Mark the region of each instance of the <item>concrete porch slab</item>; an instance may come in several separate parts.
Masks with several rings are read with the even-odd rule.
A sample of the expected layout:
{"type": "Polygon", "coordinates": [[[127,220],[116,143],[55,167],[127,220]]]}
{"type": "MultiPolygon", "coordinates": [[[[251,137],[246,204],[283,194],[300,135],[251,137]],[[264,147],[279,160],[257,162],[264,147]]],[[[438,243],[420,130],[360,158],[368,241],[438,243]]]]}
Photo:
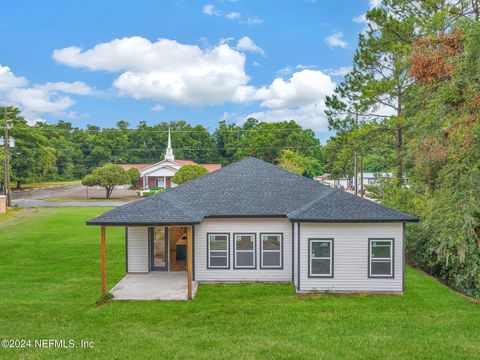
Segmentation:
{"type": "MultiPolygon", "coordinates": [[[[128,274],[113,287],[110,292],[113,296],[115,300],[187,300],[187,272],[151,272],[143,274],[128,274]]],[[[198,284],[193,280],[192,298],[195,296],[198,284]]]]}

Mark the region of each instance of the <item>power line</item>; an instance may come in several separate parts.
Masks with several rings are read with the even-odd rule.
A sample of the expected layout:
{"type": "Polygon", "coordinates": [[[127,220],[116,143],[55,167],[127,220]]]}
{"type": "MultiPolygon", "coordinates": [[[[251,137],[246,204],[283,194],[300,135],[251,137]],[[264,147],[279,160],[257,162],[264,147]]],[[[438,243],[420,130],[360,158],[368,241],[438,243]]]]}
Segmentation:
{"type": "MultiPolygon", "coordinates": [[[[289,149],[293,150],[298,149],[306,149],[321,148],[321,145],[310,145],[306,146],[286,146],[264,147],[243,147],[221,148],[175,148],[174,151],[214,151],[223,150],[227,151],[234,150],[278,150],[289,149]]],[[[164,149],[140,148],[114,148],[102,147],[102,149],[113,151],[165,151],[164,149]]],[[[63,151],[80,150],[85,152],[93,150],[95,148],[71,148],[67,149],[57,148],[53,148],[54,150],[59,151],[63,151]]],[[[41,148],[33,147],[29,147],[25,149],[32,150],[38,150],[41,148]]]]}
{"type": "MultiPolygon", "coordinates": [[[[125,129],[105,128],[97,130],[93,129],[80,129],[76,128],[72,129],[61,129],[45,128],[29,127],[25,127],[20,130],[41,131],[66,132],[71,134],[77,132],[96,133],[115,132],[119,132],[126,131],[130,132],[151,133],[168,133],[168,129],[166,130],[157,130],[129,129],[125,129]]],[[[229,132],[233,133],[252,132],[266,132],[295,131],[302,132],[312,130],[310,129],[303,129],[283,128],[281,129],[218,129],[214,130],[222,133],[229,132]]],[[[203,130],[172,130],[171,133],[210,133],[208,129],[203,130]]],[[[0,127],[2,129],[4,127],[0,127]]]]}

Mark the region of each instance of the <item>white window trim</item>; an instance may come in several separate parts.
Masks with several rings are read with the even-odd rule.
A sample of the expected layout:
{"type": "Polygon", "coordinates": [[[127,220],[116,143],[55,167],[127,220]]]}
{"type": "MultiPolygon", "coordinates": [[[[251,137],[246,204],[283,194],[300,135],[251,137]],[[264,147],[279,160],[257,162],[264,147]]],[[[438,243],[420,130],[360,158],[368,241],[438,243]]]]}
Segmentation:
{"type": "Polygon", "coordinates": [[[257,263],[256,259],[257,255],[256,248],[256,234],[254,233],[234,233],[233,235],[234,249],[234,269],[256,269],[256,263],[257,263]],[[251,250],[237,250],[237,236],[251,236],[253,239],[253,249],[251,250]],[[240,253],[252,253],[253,255],[253,265],[251,266],[243,266],[237,265],[237,252],[240,253]]]}
{"type": "Polygon", "coordinates": [[[381,238],[369,238],[368,249],[369,252],[368,257],[369,261],[368,268],[369,269],[368,276],[370,278],[394,278],[394,239],[390,238],[385,239],[381,238]],[[390,258],[378,258],[372,259],[372,242],[390,242],[390,258]],[[390,262],[390,274],[372,274],[372,262],[390,262]]]}
{"type": "Polygon", "coordinates": [[[260,236],[260,268],[263,269],[283,269],[283,233],[261,233],[260,236]],[[264,250],[263,246],[264,236],[266,237],[271,236],[278,236],[280,240],[280,249],[278,250],[264,250]],[[280,261],[279,265],[264,265],[263,262],[263,254],[266,253],[280,253],[280,258],[279,256],[280,261]]]}
{"type": "Polygon", "coordinates": [[[208,233],[207,236],[207,269],[229,269],[230,267],[230,234],[228,233],[208,233]],[[227,261],[227,265],[225,266],[219,266],[211,265],[210,262],[211,258],[223,258],[226,256],[211,256],[210,241],[211,237],[215,237],[213,236],[226,236],[227,240],[227,250],[214,250],[214,252],[224,252],[226,253],[227,261]]]}
{"type": "Polygon", "coordinates": [[[308,254],[308,277],[316,278],[317,277],[324,277],[333,278],[333,267],[334,261],[333,263],[334,247],[334,238],[312,238],[307,240],[309,241],[308,249],[309,253],[308,254]],[[330,243],[330,257],[314,257],[312,254],[312,243],[322,243],[326,242],[330,243]],[[329,260],[329,273],[321,274],[314,274],[312,270],[312,260],[329,260]]]}

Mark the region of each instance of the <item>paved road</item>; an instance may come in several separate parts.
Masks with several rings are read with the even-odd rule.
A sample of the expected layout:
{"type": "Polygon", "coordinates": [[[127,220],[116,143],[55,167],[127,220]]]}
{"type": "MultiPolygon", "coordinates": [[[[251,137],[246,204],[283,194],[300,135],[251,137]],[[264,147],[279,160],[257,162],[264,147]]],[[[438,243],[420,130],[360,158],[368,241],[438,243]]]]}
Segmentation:
{"type": "Polygon", "coordinates": [[[111,197],[111,201],[105,201],[105,189],[98,187],[86,187],[82,185],[68,185],[42,189],[34,189],[22,191],[13,190],[12,195],[13,203],[18,206],[24,207],[47,206],[51,207],[60,206],[98,206],[115,207],[123,205],[138,198],[136,191],[128,189],[118,188],[114,190],[111,197]],[[57,201],[45,201],[45,199],[60,199],[57,201]],[[67,199],[72,201],[62,201],[62,199],[67,199]],[[88,199],[90,201],[80,201],[88,199]]]}
{"type": "Polygon", "coordinates": [[[20,207],[35,207],[39,206],[54,207],[66,207],[70,206],[79,207],[116,207],[124,205],[130,203],[123,201],[63,201],[56,201],[30,200],[14,200],[13,204],[20,207]]]}

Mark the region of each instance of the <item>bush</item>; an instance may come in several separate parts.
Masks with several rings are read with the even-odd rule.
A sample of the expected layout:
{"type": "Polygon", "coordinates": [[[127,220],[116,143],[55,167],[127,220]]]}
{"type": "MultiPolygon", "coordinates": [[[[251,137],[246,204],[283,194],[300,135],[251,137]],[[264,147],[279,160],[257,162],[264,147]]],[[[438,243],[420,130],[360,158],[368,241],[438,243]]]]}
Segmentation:
{"type": "Polygon", "coordinates": [[[192,180],[201,176],[208,174],[208,170],[204,167],[200,165],[184,165],[178,170],[172,179],[174,183],[179,185],[192,180]]]}
{"type": "Polygon", "coordinates": [[[91,174],[86,175],[82,180],[82,184],[86,186],[103,186],[106,190],[106,198],[109,199],[116,185],[122,185],[129,184],[131,180],[128,174],[120,165],[112,164],[107,164],[103,166],[95,169],[94,169],[91,174]]]}

